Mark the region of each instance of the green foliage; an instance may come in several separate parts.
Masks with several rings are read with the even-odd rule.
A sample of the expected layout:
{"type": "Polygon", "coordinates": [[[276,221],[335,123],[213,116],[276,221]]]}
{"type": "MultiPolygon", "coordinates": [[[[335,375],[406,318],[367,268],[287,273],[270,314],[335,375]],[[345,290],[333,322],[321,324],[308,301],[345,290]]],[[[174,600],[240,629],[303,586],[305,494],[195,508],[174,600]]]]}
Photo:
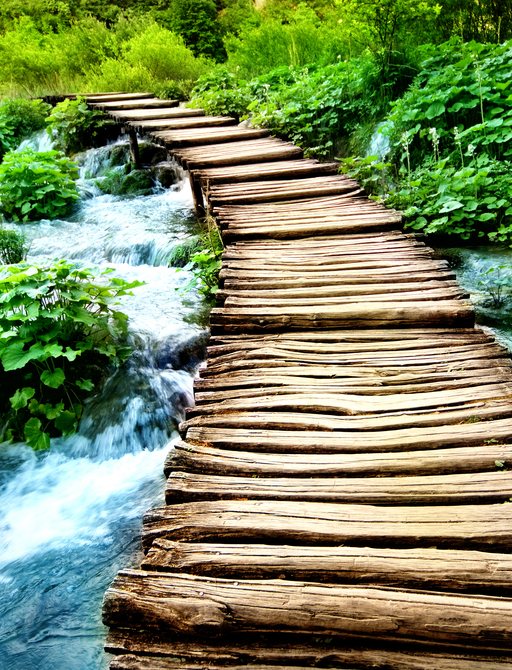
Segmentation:
{"type": "Polygon", "coordinates": [[[351,157],[343,159],[340,164],[341,171],[354,179],[363,186],[367,195],[377,195],[387,191],[390,182],[389,171],[392,165],[379,159],[375,156],[368,156],[366,157],[351,157]]]}
{"type": "Polygon", "coordinates": [[[0,208],[4,216],[12,220],[25,222],[45,218],[57,218],[68,213],[79,196],[75,181],[78,176],[77,166],[58,151],[37,152],[28,148],[21,151],[11,151],[6,154],[0,168],[0,208]]]}
{"type": "Polygon", "coordinates": [[[114,57],[103,60],[93,76],[88,81],[92,90],[124,90],[129,91],[161,89],[173,86],[179,86],[185,90],[190,90],[191,83],[210,68],[209,62],[203,58],[196,58],[190,49],[186,47],[181,37],[151,21],[139,22],[140,32],[123,41],[114,57]]]}
{"type": "Polygon", "coordinates": [[[101,191],[112,195],[125,196],[132,196],[149,195],[152,191],[155,185],[153,178],[148,170],[132,170],[128,164],[127,168],[115,169],[108,170],[103,177],[97,179],[96,182],[101,191]]]}
{"type": "Polygon", "coordinates": [[[16,148],[20,141],[27,138],[35,132],[45,127],[45,120],[51,108],[49,105],[40,100],[12,99],[7,99],[0,103],[0,157],[7,151],[16,148]]]}
{"type": "Polygon", "coordinates": [[[435,162],[426,162],[402,180],[397,191],[388,196],[387,203],[404,211],[408,227],[428,234],[445,235],[454,235],[466,240],[484,236],[491,240],[504,242],[512,239],[512,224],[509,219],[512,214],[512,165],[483,155],[472,160],[470,164],[460,167],[453,166],[445,159],[435,162]]]}
{"type": "Polygon", "coordinates": [[[171,28],[183,38],[186,44],[196,56],[205,56],[217,60],[224,60],[226,54],[224,49],[221,32],[221,27],[217,20],[217,7],[214,0],[172,0],[171,28]]]}
{"type": "Polygon", "coordinates": [[[19,263],[26,259],[28,248],[25,236],[17,231],[3,228],[0,228],[0,264],[12,264],[19,263]]]}
{"type": "Polygon", "coordinates": [[[191,262],[192,256],[204,248],[204,244],[203,239],[199,236],[193,236],[176,246],[172,251],[169,258],[169,265],[173,267],[182,268],[191,262]]]}
{"type": "Polygon", "coordinates": [[[306,149],[308,153],[320,156],[330,156],[345,151],[349,136],[360,124],[382,113],[386,106],[386,100],[380,95],[378,69],[370,58],[346,61],[319,68],[306,69],[296,72],[294,81],[291,85],[287,82],[275,90],[269,85],[266,102],[255,101],[249,107],[253,123],[267,127],[273,132],[286,137],[306,149]]]}
{"type": "Polygon", "coordinates": [[[240,80],[224,66],[217,66],[215,69],[199,78],[191,94],[190,106],[203,108],[209,114],[234,116],[238,119],[247,113],[248,108],[253,99],[251,92],[246,82],[240,80]]]}
{"type": "Polygon", "coordinates": [[[510,298],[512,287],[512,273],[510,267],[502,265],[488,268],[478,282],[478,288],[488,296],[483,303],[495,309],[499,309],[503,307],[510,298]]]}
{"type": "Polygon", "coordinates": [[[435,55],[425,61],[422,65],[422,70],[411,89],[396,103],[390,117],[394,127],[392,139],[397,152],[401,147],[401,137],[406,133],[413,164],[421,162],[431,153],[432,139],[429,131],[432,126],[436,128],[443,155],[466,153],[470,144],[477,152],[481,150],[496,158],[512,158],[512,82],[510,76],[510,64],[512,57],[512,42],[501,45],[464,44],[454,41],[435,49],[435,55]]]}
{"type": "Polygon", "coordinates": [[[269,18],[257,26],[249,25],[236,36],[228,36],[225,41],[228,58],[228,66],[233,71],[237,71],[242,77],[249,78],[263,74],[279,66],[303,66],[313,63],[323,64],[335,62],[337,58],[346,56],[348,51],[346,42],[341,37],[337,23],[329,24],[322,24],[314,11],[302,3],[285,23],[278,19],[269,18]]]}
{"type": "Polygon", "coordinates": [[[184,290],[197,289],[199,293],[205,297],[208,303],[212,303],[218,290],[218,278],[222,263],[221,258],[223,250],[223,245],[221,236],[215,220],[211,217],[205,218],[205,228],[200,237],[200,245],[195,242],[191,243],[192,247],[185,251],[190,258],[188,263],[184,265],[184,269],[191,270],[193,274],[193,280],[186,286],[184,290]]]}
{"type": "Polygon", "coordinates": [[[115,126],[113,120],[101,111],[90,109],[83,98],[67,99],[55,105],[47,120],[48,130],[58,147],[69,155],[104,143],[109,133],[115,126]]]}
{"type": "Polygon", "coordinates": [[[494,45],[451,42],[435,49],[435,55],[425,61],[422,71],[409,91],[395,105],[389,118],[393,128],[391,138],[398,185],[387,200],[389,204],[405,210],[408,225],[414,229],[431,234],[454,235],[467,239],[486,236],[490,241],[510,242],[512,238],[512,104],[510,72],[512,44],[494,45]]]}
{"type": "Polygon", "coordinates": [[[123,280],[109,276],[112,270],[102,271],[99,282],[92,271],[64,261],[59,261],[51,266],[45,267],[24,263],[6,266],[0,269],[0,361],[3,367],[2,384],[5,400],[0,408],[4,419],[0,439],[24,440],[35,449],[48,448],[51,436],[68,434],[75,431],[82,412],[84,400],[94,389],[109,367],[118,363],[127,353],[124,341],[127,317],[114,308],[117,299],[139,283],[128,283],[123,280]]]}

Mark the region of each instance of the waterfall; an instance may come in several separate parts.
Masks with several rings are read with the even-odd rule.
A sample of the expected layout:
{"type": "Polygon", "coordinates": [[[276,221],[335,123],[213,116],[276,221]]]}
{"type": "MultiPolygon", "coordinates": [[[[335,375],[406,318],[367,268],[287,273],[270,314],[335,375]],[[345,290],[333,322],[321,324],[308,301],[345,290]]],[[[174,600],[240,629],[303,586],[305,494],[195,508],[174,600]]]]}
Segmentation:
{"type": "Polygon", "coordinates": [[[2,670],[98,670],[107,666],[108,660],[103,652],[104,630],[100,620],[102,595],[118,569],[133,560],[139,549],[139,533],[143,510],[162,501],[164,457],[177,436],[176,428],[192,398],[193,377],[203,355],[206,332],[189,322],[199,308],[199,297],[189,292],[185,307],[180,291],[191,279],[189,272],[168,267],[169,256],[175,246],[189,234],[192,217],[192,196],[184,183],[178,190],[158,191],[146,197],[120,198],[96,193],[90,184],[105,168],[110,149],[93,149],[82,157],[82,186],[87,195],[69,220],[45,220],[20,227],[30,240],[29,259],[44,261],[65,257],[96,268],[113,267],[115,275],[145,282],[122,300],[120,308],[129,315],[129,338],[134,352],[87,404],[77,435],[54,439],[49,453],[35,453],[24,444],[0,446],[0,654],[2,670]]]}

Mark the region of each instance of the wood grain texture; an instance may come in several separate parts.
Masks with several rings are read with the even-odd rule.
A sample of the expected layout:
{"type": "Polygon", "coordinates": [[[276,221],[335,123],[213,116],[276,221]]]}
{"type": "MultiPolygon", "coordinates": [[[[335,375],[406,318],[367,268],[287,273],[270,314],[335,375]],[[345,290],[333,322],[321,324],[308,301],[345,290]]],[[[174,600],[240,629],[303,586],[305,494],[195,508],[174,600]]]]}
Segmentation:
{"type": "Polygon", "coordinates": [[[127,619],[134,625],[156,627],[191,635],[216,635],[232,631],[296,633],[305,632],[322,635],[373,637],[376,633],[387,640],[438,640],[445,643],[481,645],[489,649],[509,651],[512,638],[512,600],[508,598],[404,591],[374,587],[341,586],[279,580],[234,581],[177,574],[154,573],[145,571],[127,570],[120,572],[105,597],[104,620],[107,625],[115,626],[124,623],[119,617],[120,604],[128,611],[127,619]]]}
{"type": "Polygon", "coordinates": [[[294,546],[245,544],[193,543],[176,542],[162,538],[155,541],[142,562],[142,568],[148,570],[182,572],[208,576],[243,579],[286,578],[335,583],[357,583],[412,588],[481,592],[491,591],[498,595],[512,593],[512,558],[509,554],[472,551],[443,550],[430,548],[414,549],[399,549],[364,547],[326,546],[294,546]]]}

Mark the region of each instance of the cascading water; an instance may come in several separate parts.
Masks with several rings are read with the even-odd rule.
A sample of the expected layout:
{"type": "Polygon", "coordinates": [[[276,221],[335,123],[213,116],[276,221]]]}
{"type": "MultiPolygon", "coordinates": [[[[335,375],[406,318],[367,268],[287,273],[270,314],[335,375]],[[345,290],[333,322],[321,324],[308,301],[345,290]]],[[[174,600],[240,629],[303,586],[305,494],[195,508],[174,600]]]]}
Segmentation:
{"type": "MultiPolygon", "coordinates": [[[[168,267],[170,250],[189,233],[192,214],[191,196],[186,187],[128,199],[98,194],[83,176],[84,198],[77,214],[69,221],[44,221],[22,227],[30,241],[30,259],[74,258],[85,264],[113,267],[117,276],[146,282],[123,300],[121,308],[130,316],[131,357],[105,384],[102,390],[87,406],[77,435],[53,440],[49,453],[37,454],[24,445],[2,445],[0,449],[0,667],[4,670],[101,670],[109,661],[103,652],[104,632],[101,622],[102,595],[119,568],[137,563],[141,517],[145,509],[161,502],[163,461],[185,407],[191,403],[193,374],[203,354],[205,330],[186,322],[199,309],[198,298],[190,293],[185,307],[177,290],[190,282],[189,273],[168,267]]],[[[88,151],[84,173],[98,173],[105,149],[88,151]]]]}
{"type": "Polygon", "coordinates": [[[461,286],[467,290],[475,307],[477,322],[482,325],[489,326],[503,345],[512,351],[512,252],[510,248],[493,245],[486,246],[438,249],[441,256],[447,257],[451,264],[461,286]]]}

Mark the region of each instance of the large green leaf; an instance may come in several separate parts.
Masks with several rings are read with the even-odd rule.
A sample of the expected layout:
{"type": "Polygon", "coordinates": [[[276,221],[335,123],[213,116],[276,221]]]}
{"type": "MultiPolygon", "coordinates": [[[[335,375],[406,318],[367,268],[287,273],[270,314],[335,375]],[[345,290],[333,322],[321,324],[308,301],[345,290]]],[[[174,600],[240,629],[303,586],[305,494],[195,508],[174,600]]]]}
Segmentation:
{"type": "Polygon", "coordinates": [[[45,370],[41,375],[41,380],[45,385],[55,389],[60,387],[64,382],[66,378],[64,371],[60,368],[55,368],[55,371],[45,370]]]}
{"type": "Polygon", "coordinates": [[[50,445],[50,438],[48,433],[42,431],[42,425],[40,420],[33,417],[27,421],[24,427],[24,433],[25,439],[28,445],[37,450],[41,450],[48,449],[50,445]]]}
{"type": "Polygon", "coordinates": [[[13,396],[10,399],[12,409],[16,411],[22,408],[27,406],[29,400],[33,397],[35,393],[35,389],[31,387],[24,387],[21,389],[17,389],[13,396]]]}

